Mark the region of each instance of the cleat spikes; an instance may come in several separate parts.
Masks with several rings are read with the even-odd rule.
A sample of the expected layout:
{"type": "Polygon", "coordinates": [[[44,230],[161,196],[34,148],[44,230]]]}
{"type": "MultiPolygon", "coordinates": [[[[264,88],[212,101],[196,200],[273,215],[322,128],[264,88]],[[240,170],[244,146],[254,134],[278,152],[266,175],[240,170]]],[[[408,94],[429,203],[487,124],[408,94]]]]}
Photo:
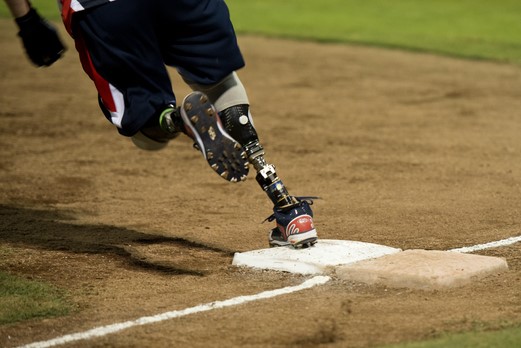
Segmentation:
{"type": "Polygon", "coordinates": [[[196,147],[203,155],[211,168],[224,179],[232,182],[236,182],[244,180],[248,174],[249,168],[248,159],[240,144],[231,137],[222,126],[219,115],[207,96],[200,92],[191,92],[183,101],[181,109],[181,117],[184,123],[188,136],[193,139],[196,147]]]}

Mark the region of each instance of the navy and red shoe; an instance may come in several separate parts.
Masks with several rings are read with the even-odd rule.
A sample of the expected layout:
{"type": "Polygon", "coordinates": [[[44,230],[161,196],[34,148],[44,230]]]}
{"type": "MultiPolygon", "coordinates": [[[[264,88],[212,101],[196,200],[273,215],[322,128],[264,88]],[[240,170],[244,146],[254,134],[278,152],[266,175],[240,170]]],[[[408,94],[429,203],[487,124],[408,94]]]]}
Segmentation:
{"type": "Polygon", "coordinates": [[[310,205],[314,204],[312,199],[317,197],[294,197],[298,202],[288,207],[279,208],[277,207],[274,208],[274,213],[266,220],[271,221],[276,220],[276,227],[272,229],[269,235],[269,243],[271,247],[290,246],[297,248],[309,247],[316,243],[318,238],[316,230],[313,221],[313,213],[310,205]]]}
{"type": "Polygon", "coordinates": [[[246,153],[240,144],[227,133],[222,125],[219,115],[214,106],[203,92],[192,92],[184,98],[180,112],[186,133],[195,141],[195,147],[199,149],[213,170],[223,178],[231,182],[246,181],[249,169],[249,162],[246,153]]]}

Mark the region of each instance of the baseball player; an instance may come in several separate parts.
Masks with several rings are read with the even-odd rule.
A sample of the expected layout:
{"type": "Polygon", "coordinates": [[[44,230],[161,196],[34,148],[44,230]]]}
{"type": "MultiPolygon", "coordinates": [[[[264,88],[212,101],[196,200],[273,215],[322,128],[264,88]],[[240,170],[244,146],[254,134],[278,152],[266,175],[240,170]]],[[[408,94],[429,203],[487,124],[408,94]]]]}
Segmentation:
{"type": "MultiPolygon", "coordinates": [[[[245,64],[237,42],[227,6],[223,0],[60,0],[59,4],[65,28],[74,40],[84,70],[97,88],[100,108],[105,116],[117,129],[120,134],[131,138],[135,145],[146,150],[157,150],[163,148],[173,139],[181,134],[188,135],[210,166],[219,175],[232,183],[246,180],[250,165],[256,170],[256,180],[274,205],[273,213],[267,220],[277,222],[269,235],[269,245],[303,247],[313,245],[317,239],[311,207],[313,197],[299,197],[291,196],[278,176],[273,165],[267,162],[252,120],[247,93],[236,72],[245,64]],[[173,66],[193,91],[178,104],[165,66],[173,66]]],[[[19,28],[19,34],[30,60],[38,66],[50,66],[64,53],[64,47],[54,28],[42,18],[27,0],[5,0],[12,13],[19,28]]]]}

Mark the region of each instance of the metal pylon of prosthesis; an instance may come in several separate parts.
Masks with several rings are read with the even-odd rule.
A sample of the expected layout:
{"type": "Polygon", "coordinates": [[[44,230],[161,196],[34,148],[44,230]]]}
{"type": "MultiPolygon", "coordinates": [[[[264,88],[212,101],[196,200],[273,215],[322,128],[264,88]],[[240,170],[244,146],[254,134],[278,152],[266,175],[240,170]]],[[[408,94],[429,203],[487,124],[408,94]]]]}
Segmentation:
{"type": "Polygon", "coordinates": [[[275,170],[275,165],[267,163],[264,157],[265,153],[263,148],[257,140],[244,146],[249,161],[253,166],[257,172],[256,179],[260,186],[266,193],[276,207],[281,208],[287,207],[293,205],[297,202],[288,192],[282,181],[278,176],[275,170]]]}

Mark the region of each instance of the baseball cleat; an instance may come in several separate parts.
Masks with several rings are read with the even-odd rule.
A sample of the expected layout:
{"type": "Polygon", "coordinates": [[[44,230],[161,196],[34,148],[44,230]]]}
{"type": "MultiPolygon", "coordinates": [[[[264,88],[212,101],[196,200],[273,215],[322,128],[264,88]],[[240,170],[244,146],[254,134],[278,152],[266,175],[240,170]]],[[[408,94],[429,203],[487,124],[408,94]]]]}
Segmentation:
{"type": "Polygon", "coordinates": [[[198,92],[191,92],[183,101],[181,109],[181,117],[184,123],[187,134],[195,141],[194,145],[203,155],[212,169],[223,178],[231,182],[246,181],[249,169],[249,164],[247,156],[241,145],[230,136],[224,129],[218,114],[215,108],[204,93],[198,92]]]}
{"type": "Polygon", "coordinates": [[[310,206],[313,202],[310,197],[302,198],[295,197],[298,202],[288,207],[282,208],[274,207],[274,213],[266,220],[271,221],[276,220],[276,227],[272,229],[269,235],[269,243],[271,247],[290,246],[297,248],[303,248],[313,246],[318,240],[317,233],[313,221],[313,213],[310,206]]]}

